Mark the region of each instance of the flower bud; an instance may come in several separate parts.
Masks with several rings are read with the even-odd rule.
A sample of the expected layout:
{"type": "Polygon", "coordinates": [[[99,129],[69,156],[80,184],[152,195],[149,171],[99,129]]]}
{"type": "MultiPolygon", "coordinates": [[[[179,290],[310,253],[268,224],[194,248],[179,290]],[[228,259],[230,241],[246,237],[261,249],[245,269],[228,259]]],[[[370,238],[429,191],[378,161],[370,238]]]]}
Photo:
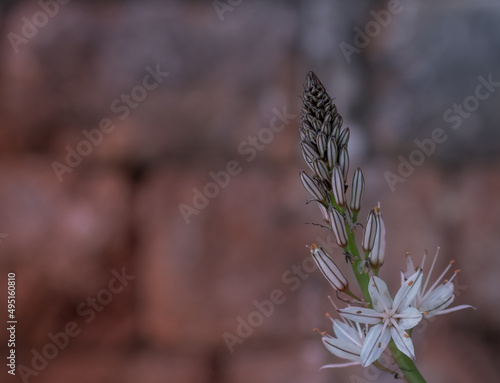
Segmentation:
{"type": "Polygon", "coordinates": [[[348,179],[347,178],[349,167],[349,158],[348,151],[346,146],[343,146],[340,151],[339,158],[339,164],[342,170],[342,172],[344,179],[348,179]]]}
{"type": "Polygon", "coordinates": [[[339,140],[338,141],[339,147],[345,146],[347,147],[349,141],[350,135],[350,130],[349,128],[345,128],[340,134],[339,140]]]}
{"type": "Polygon", "coordinates": [[[319,133],[316,137],[316,143],[318,150],[319,155],[322,159],[327,149],[327,136],[323,133],[319,133]]]}
{"type": "Polygon", "coordinates": [[[364,190],[364,179],[363,174],[360,168],[357,168],[354,173],[353,178],[351,192],[350,209],[355,213],[359,212],[361,208],[361,203],[362,197],[364,190]]]}
{"type": "Polygon", "coordinates": [[[318,202],[318,205],[322,215],[325,221],[329,223],[330,222],[329,217],[328,209],[320,202],[318,202]]]}
{"type": "Polygon", "coordinates": [[[341,169],[339,165],[334,165],[332,172],[332,178],[331,182],[332,186],[333,194],[335,201],[339,207],[345,206],[345,186],[343,174],[341,169]]]}
{"type": "Polygon", "coordinates": [[[368,215],[363,237],[362,242],[362,249],[366,252],[370,252],[374,246],[376,230],[377,228],[377,224],[375,216],[375,212],[373,209],[368,215]]]}
{"type": "Polygon", "coordinates": [[[340,127],[341,126],[332,124],[333,129],[332,130],[331,137],[335,138],[335,140],[338,140],[340,135],[340,127]]]}
{"type": "Polygon", "coordinates": [[[385,237],[385,227],[383,219],[379,209],[377,208],[375,211],[375,216],[377,225],[376,230],[373,248],[369,254],[369,260],[372,267],[377,268],[383,264],[385,256],[385,250],[386,246],[385,237]]]}
{"type": "Polygon", "coordinates": [[[313,161],[312,166],[313,164],[313,171],[315,172],[316,176],[326,181],[330,181],[330,177],[328,169],[326,164],[320,159],[318,158],[313,161]]]}
{"type": "Polygon", "coordinates": [[[328,113],[325,115],[324,122],[321,128],[321,132],[327,136],[328,137],[330,136],[332,131],[332,127],[330,121],[328,120],[331,120],[331,115],[332,114],[328,113]]]}
{"type": "Polygon", "coordinates": [[[347,246],[348,242],[348,238],[347,236],[345,219],[335,208],[331,207],[329,209],[329,215],[330,223],[333,232],[335,236],[337,245],[343,248],[347,246]]]}
{"type": "Polygon", "coordinates": [[[303,150],[302,153],[304,160],[311,170],[314,172],[313,163],[313,161],[314,159],[309,158],[305,152],[303,150]]]}
{"type": "Polygon", "coordinates": [[[337,162],[338,154],[337,144],[335,138],[331,137],[330,137],[327,144],[327,156],[328,164],[330,168],[333,168],[337,162]]]}
{"type": "Polygon", "coordinates": [[[302,141],[301,144],[302,150],[305,155],[312,160],[316,158],[320,157],[318,152],[314,146],[310,143],[306,141],[302,141]]]}
{"type": "Polygon", "coordinates": [[[311,122],[312,127],[313,127],[316,132],[319,132],[321,128],[321,124],[319,120],[317,118],[313,118],[311,122]]]}
{"type": "Polygon", "coordinates": [[[326,198],[325,194],[323,190],[320,186],[318,182],[304,171],[300,171],[300,178],[302,183],[304,187],[314,199],[324,202],[326,198]]]}
{"type": "Polygon", "coordinates": [[[321,272],[335,290],[342,291],[348,288],[348,282],[344,275],[335,263],[331,258],[322,248],[317,246],[314,243],[310,248],[312,257],[317,265],[321,272]]]}

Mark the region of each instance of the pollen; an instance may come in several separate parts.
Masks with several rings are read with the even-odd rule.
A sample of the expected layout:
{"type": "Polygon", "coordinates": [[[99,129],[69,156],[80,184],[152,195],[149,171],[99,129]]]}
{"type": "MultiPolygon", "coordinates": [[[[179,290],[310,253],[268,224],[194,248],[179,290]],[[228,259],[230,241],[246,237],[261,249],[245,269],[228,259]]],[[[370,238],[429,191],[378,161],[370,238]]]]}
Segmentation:
{"type": "Polygon", "coordinates": [[[459,269],[458,269],[453,272],[457,274],[461,272],[461,270],[459,269]]]}
{"type": "Polygon", "coordinates": [[[363,312],[361,311],[357,311],[356,314],[361,314],[363,312]]]}
{"type": "Polygon", "coordinates": [[[421,312],[425,315],[426,315],[430,314],[426,311],[423,311],[421,312]]]}
{"type": "Polygon", "coordinates": [[[381,342],[378,343],[378,348],[381,348],[381,342]]]}
{"type": "Polygon", "coordinates": [[[411,286],[414,282],[413,281],[409,281],[408,286],[411,286]]]}
{"type": "Polygon", "coordinates": [[[450,263],[450,264],[454,264],[455,262],[455,260],[451,260],[450,263]]]}
{"type": "Polygon", "coordinates": [[[325,313],[325,316],[329,318],[332,316],[328,313],[325,313]]]}
{"type": "Polygon", "coordinates": [[[312,244],[311,246],[311,250],[313,250],[313,251],[318,249],[318,246],[316,244],[312,244]]]}
{"type": "Polygon", "coordinates": [[[409,338],[411,337],[406,333],[405,332],[404,337],[409,338]]]}

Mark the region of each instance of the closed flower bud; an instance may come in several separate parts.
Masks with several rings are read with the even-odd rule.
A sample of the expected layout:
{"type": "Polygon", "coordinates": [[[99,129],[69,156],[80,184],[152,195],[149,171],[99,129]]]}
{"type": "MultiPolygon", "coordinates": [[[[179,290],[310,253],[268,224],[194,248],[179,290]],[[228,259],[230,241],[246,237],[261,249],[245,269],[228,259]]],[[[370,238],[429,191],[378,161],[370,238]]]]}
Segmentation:
{"type": "Polygon", "coordinates": [[[318,158],[313,161],[313,169],[317,177],[318,177],[328,182],[330,181],[329,171],[328,170],[327,165],[320,159],[318,158]]]}
{"type": "Polygon", "coordinates": [[[339,165],[334,165],[332,173],[332,179],[331,181],[333,194],[335,201],[339,207],[344,207],[346,202],[345,197],[345,184],[343,175],[341,169],[339,165]]]}
{"type": "Polygon", "coordinates": [[[340,133],[339,142],[339,147],[346,146],[347,146],[349,141],[350,135],[350,130],[351,129],[347,128],[340,133]]]}
{"type": "Polygon", "coordinates": [[[303,150],[302,153],[304,160],[311,170],[314,172],[313,163],[313,161],[314,159],[309,158],[305,152],[303,150]]]}
{"type": "Polygon", "coordinates": [[[323,190],[320,186],[318,182],[304,171],[300,171],[300,178],[302,183],[304,187],[309,193],[313,198],[319,201],[324,202],[326,198],[325,194],[323,190]]]}
{"type": "Polygon", "coordinates": [[[349,167],[349,157],[348,153],[347,148],[346,146],[343,146],[340,151],[339,158],[339,164],[342,170],[342,172],[344,179],[348,179],[347,178],[349,167]]]}
{"type": "Polygon", "coordinates": [[[362,249],[366,252],[370,252],[374,245],[377,224],[374,209],[368,215],[363,237],[362,242],[362,249]]]}
{"type": "Polygon", "coordinates": [[[334,167],[337,162],[338,154],[337,144],[335,138],[331,137],[330,137],[327,144],[327,156],[328,164],[331,169],[334,167]]]}
{"type": "Polygon", "coordinates": [[[320,157],[318,152],[316,148],[310,143],[305,141],[304,140],[301,144],[302,150],[307,157],[311,159],[311,161],[316,158],[320,157]]]}
{"type": "Polygon", "coordinates": [[[348,238],[347,236],[345,218],[334,208],[330,206],[329,211],[330,225],[335,236],[337,245],[343,248],[347,246],[348,242],[348,238]]]}
{"type": "Polygon", "coordinates": [[[361,203],[362,197],[364,190],[364,179],[363,174],[360,168],[357,168],[354,173],[351,191],[351,197],[350,206],[351,210],[355,213],[359,212],[361,208],[361,203]]]}
{"type": "Polygon", "coordinates": [[[315,118],[312,121],[312,125],[314,129],[316,132],[320,131],[321,127],[321,124],[319,120],[315,118]]]}
{"type": "Polygon", "coordinates": [[[311,254],[314,260],[321,272],[335,290],[340,291],[346,290],[348,287],[348,282],[344,275],[335,263],[331,258],[322,248],[317,246],[313,244],[310,248],[311,254]]]}
{"type": "Polygon", "coordinates": [[[300,137],[300,138],[302,141],[306,139],[307,139],[306,131],[304,129],[300,129],[299,133],[300,137]]]}
{"type": "Polygon", "coordinates": [[[373,248],[369,254],[369,260],[372,267],[377,268],[383,264],[385,256],[385,250],[386,246],[385,237],[385,227],[383,219],[379,209],[377,208],[375,211],[375,216],[377,224],[373,248]]]}
{"type": "Polygon", "coordinates": [[[320,202],[318,202],[318,205],[322,215],[325,221],[329,223],[329,216],[328,209],[320,202]]]}
{"type": "Polygon", "coordinates": [[[338,140],[340,135],[340,129],[339,125],[336,125],[332,124],[332,130],[331,137],[335,138],[335,140],[338,140]]]}
{"type": "Polygon", "coordinates": [[[316,137],[316,142],[318,150],[319,155],[322,159],[323,158],[326,152],[327,148],[327,136],[323,133],[319,133],[316,137]]]}

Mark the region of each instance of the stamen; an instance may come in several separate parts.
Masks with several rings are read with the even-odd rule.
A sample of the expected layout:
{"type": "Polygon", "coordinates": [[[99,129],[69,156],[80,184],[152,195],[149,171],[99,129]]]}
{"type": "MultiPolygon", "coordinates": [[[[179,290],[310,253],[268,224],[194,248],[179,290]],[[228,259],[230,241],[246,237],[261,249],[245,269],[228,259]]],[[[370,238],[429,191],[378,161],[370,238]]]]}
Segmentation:
{"type": "Polygon", "coordinates": [[[312,329],[314,330],[312,331],[317,332],[322,336],[324,336],[328,333],[325,331],[321,331],[317,328],[312,329]]]}
{"type": "MultiPolygon", "coordinates": [[[[438,246],[436,251],[435,256],[433,260],[425,281],[421,290],[422,294],[426,291],[427,286],[431,276],[439,253],[440,247],[438,246]]],[[[427,253],[427,250],[424,254],[423,260],[422,263],[422,269],[424,264],[427,253]]]]}
{"type": "MultiPolygon", "coordinates": [[[[448,271],[451,267],[451,266],[454,261],[452,261],[445,269],[434,283],[425,294],[422,298],[421,301],[424,301],[429,295],[436,287],[444,277],[444,276],[448,271]]],[[[432,268],[434,265],[434,263],[436,259],[435,257],[432,268]]],[[[425,285],[424,288],[422,291],[425,291],[425,285]]],[[[438,250],[439,252],[439,247],[438,250]]],[[[436,255],[437,257],[437,252],[436,255]]],[[[429,276],[430,278],[430,273],[429,276]]],[[[445,283],[447,282],[446,280],[445,283]]]]}
{"type": "Polygon", "coordinates": [[[459,273],[461,273],[461,271],[462,270],[459,269],[455,270],[453,275],[448,282],[448,283],[452,282],[459,273]]]}
{"type": "Polygon", "coordinates": [[[324,314],[326,315],[325,316],[329,318],[332,323],[335,323],[334,320],[328,312],[324,314]]]}

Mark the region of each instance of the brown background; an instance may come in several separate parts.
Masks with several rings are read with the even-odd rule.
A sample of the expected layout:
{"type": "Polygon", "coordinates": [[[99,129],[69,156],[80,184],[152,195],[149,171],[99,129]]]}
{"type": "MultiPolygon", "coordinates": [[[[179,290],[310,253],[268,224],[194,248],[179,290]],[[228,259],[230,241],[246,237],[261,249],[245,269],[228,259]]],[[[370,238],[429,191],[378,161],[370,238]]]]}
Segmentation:
{"type": "MultiPolygon", "coordinates": [[[[326,297],[333,292],[316,270],[290,283],[291,271],[309,257],[305,245],[328,239],[329,231],[303,223],[320,221],[317,207],[305,204],[307,196],[298,179],[298,170],[305,167],[298,148],[300,96],[307,71],[314,70],[324,83],[351,130],[351,169],[362,165],[367,184],[362,216],[380,200],[386,221],[388,248],[386,263],[381,273],[395,293],[406,250],[419,258],[426,248],[431,254],[440,245],[439,273],[452,258],[460,270],[456,303],[479,307],[437,318],[414,333],[418,364],[430,383],[496,382],[499,335],[498,282],[500,237],[499,90],[494,91],[455,130],[442,118],[446,110],[474,95],[479,75],[499,80],[500,9],[494,0],[478,3],[437,1],[433,6],[403,0],[387,25],[347,62],[340,44],[354,44],[355,26],[363,29],[388,2],[306,1],[236,1],[220,18],[212,1],[72,1],[63,6],[16,52],[8,37],[10,32],[21,35],[24,22],[42,10],[37,2],[1,2],[3,44],[0,53],[0,234],[0,307],[5,313],[7,271],[17,274],[17,363],[30,367],[34,350],[40,352],[50,341],[48,335],[63,331],[68,322],[75,322],[81,331],[31,382],[174,382],[178,383],[313,382],[392,382],[391,376],[355,367],[317,372],[321,364],[341,362],[325,350],[313,328],[331,331],[325,312],[333,312],[326,297]],[[74,149],[85,138],[82,131],[96,129],[103,118],[110,118],[116,127],[60,183],[52,169],[54,160],[64,164],[68,146],[74,149]],[[392,192],[383,176],[386,171],[396,172],[401,156],[407,160],[419,141],[430,137],[435,129],[444,129],[448,138],[392,192]],[[246,318],[277,288],[287,299],[230,354],[222,336],[226,332],[236,335],[239,316],[246,318]],[[240,172],[186,225],[178,205],[193,205],[194,189],[202,190],[212,180],[209,173],[224,170],[230,161],[238,161],[240,172]],[[111,107],[113,101],[142,83],[148,66],[170,73],[124,120],[111,107]],[[123,271],[135,278],[87,323],[76,309],[90,297],[103,296],[114,271],[123,271]],[[297,115],[258,152],[252,161],[237,148],[269,126],[274,109],[297,115]]],[[[0,369],[1,381],[22,382],[19,375],[12,379],[5,366],[0,369]]],[[[7,356],[7,331],[0,332],[2,361],[7,356]]],[[[332,253],[344,268],[339,250],[332,253]]]]}

